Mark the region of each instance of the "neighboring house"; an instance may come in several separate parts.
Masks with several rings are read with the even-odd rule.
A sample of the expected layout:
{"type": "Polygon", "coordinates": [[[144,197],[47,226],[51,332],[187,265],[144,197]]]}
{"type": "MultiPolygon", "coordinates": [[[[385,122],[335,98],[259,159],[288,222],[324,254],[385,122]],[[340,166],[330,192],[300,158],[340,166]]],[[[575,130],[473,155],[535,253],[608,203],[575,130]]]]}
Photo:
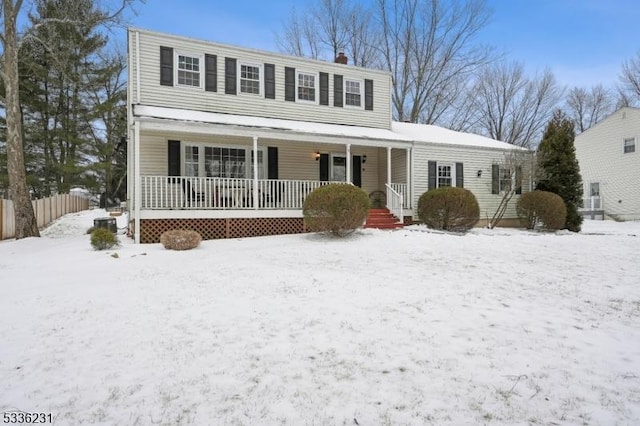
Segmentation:
{"type": "Polygon", "coordinates": [[[576,153],[584,186],[583,205],[582,213],[588,217],[599,218],[606,216],[622,220],[640,220],[640,108],[623,107],[576,137],[575,142],[576,153]]]}
{"type": "MultiPolygon", "coordinates": [[[[501,198],[501,187],[509,184],[499,177],[505,153],[518,148],[476,135],[464,134],[432,126],[391,122],[391,75],[386,72],[350,66],[342,54],[332,63],[224,45],[137,29],[129,29],[128,143],[128,208],[135,242],[157,242],[163,231],[184,227],[197,230],[206,239],[305,232],[301,206],[309,192],[329,182],[351,183],[364,189],[375,202],[385,203],[400,220],[408,224],[416,218],[415,209],[419,196],[430,187],[446,185],[467,187],[475,193],[481,206],[481,218],[491,217],[501,198]]],[[[512,220],[516,217],[512,207],[505,217],[512,220]]],[[[522,182],[526,191],[530,182],[522,182]]]]}

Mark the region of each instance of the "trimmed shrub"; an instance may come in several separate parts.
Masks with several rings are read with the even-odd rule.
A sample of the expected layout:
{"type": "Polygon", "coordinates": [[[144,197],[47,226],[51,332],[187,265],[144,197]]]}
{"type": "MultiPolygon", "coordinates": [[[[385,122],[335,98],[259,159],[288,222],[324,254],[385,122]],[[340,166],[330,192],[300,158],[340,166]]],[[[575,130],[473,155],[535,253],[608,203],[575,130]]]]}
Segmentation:
{"type": "Polygon", "coordinates": [[[358,228],[362,226],[367,216],[370,206],[370,201],[366,192],[355,186],[347,184],[329,184],[316,189],[310,193],[303,204],[303,214],[307,228],[315,232],[330,232],[336,236],[343,237],[353,232],[358,228]]]}
{"type": "Polygon", "coordinates": [[[201,237],[198,232],[191,230],[176,229],[164,232],[160,237],[160,241],[165,248],[171,250],[189,250],[197,247],[201,241],[201,237]]]}
{"type": "Polygon", "coordinates": [[[466,189],[457,187],[442,187],[436,189],[430,190],[422,194],[418,202],[418,216],[422,222],[431,228],[436,229],[459,232],[466,232],[474,226],[479,220],[479,206],[475,196],[472,192],[466,189]]]}
{"type": "Polygon", "coordinates": [[[564,202],[559,195],[550,192],[538,190],[523,194],[517,202],[516,211],[523,225],[528,229],[533,229],[539,225],[548,230],[558,230],[564,228],[566,217],[566,207],[564,202]]]}
{"type": "Polygon", "coordinates": [[[96,250],[102,250],[109,249],[115,246],[119,246],[119,241],[116,235],[109,230],[105,228],[96,228],[92,230],[90,240],[92,247],[96,250]]]}

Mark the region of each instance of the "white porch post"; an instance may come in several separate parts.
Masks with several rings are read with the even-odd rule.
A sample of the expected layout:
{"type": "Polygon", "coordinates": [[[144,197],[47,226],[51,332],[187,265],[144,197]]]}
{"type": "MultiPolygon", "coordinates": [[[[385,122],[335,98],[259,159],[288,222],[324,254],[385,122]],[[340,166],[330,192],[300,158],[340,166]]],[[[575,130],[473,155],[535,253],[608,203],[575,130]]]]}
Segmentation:
{"type": "Polygon", "coordinates": [[[412,201],[411,194],[411,159],[412,149],[407,147],[406,152],[406,188],[407,194],[403,194],[405,199],[407,200],[407,204],[404,208],[411,208],[411,199],[412,201]]]}
{"type": "Polygon", "coordinates": [[[387,147],[387,184],[391,184],[391,147],[387,147]]]}
{"type": "Polygon", "coordinates": [[[259,198],[258,189],[258,176],[259,178],[258,171],[258,137],[254,135],[253,140],[253,172],[253,201],[254,209],[258,209],[258,202],[259,198]]]}
{"type": "Polygon", "coordinates": [[[142,184],[140,170],[140,123],[136,120],[134,123],[134,135],[133,139],[134,151],[134,213],[134,242],[138,245],[140,242],[140,238],[141,232],[140,228],[141,196],[141,186],[142,184]]]}
{"type": "Polygon", "coordinates": [[[352,175],[351,171],[352,167],[351,152],[351,144],[347,144],[346,147],[346,182],[350,183],[354,183],[352,181],[352,175]]]}

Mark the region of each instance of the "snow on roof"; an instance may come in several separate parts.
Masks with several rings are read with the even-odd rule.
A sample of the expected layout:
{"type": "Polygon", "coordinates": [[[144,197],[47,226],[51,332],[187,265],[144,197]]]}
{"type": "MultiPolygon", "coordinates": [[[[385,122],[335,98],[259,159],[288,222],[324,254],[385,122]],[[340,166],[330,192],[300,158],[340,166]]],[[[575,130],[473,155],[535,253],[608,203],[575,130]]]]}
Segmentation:
{"type": "Polygon", "coordinates": [[[393,132],[387,129],[365,127],[311,122],[228,114],[198,111],[141,105],[134,105],[134,115],[139,116],[176,120],[259,128],[323,135],[359,138],[397,141],[404,142],[412,142],[410,138],[393,132]]]}
{"type": "Polygon", "coordinates": [[[392,128],[393,132],[408,137],[417,142],[440,144],[457,145],[501,149],[522,149],[511,144],[495,140],[487,137],[469,133],[460,132],[433,125],[418,124],[399,122],[392,122],[392,128]]]}
{"type": "Polygon", "coordinates": [[[142,117],[237,126],[295,132],[308,134],[365,139],[386,140],[395,142],[444,144],[497,149],[522,149],[510,144],[482,136],[468,133],[459,132],[432,125],[392,122],[391,130],[376,128],[280,119],[199,111],[143,105],[134,105],[134,116],[142,117]]]}

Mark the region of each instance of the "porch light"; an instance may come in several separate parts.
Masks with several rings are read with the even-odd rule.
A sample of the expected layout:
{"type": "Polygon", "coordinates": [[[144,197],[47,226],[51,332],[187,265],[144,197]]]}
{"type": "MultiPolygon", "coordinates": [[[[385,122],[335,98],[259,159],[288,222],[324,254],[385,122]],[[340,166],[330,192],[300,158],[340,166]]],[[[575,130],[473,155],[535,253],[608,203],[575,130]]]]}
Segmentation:
{"type": "Polygon", "coordinates": [[[366,163],[367,159],[367,155],[366,154],[362,156],[362,164],[366,163]]]}
{"type": "Polygon", "coordinates": [[[480,168],[477,172],[477,176],[479,179],[482,175],[482,171],[480,168]]]}
{"type": "Polygon", "coordinates": [[[321,156],[319,151],[316,151],[315,155],[315,159],[317,162],[320,158],[320,156],[321,156]]]}

